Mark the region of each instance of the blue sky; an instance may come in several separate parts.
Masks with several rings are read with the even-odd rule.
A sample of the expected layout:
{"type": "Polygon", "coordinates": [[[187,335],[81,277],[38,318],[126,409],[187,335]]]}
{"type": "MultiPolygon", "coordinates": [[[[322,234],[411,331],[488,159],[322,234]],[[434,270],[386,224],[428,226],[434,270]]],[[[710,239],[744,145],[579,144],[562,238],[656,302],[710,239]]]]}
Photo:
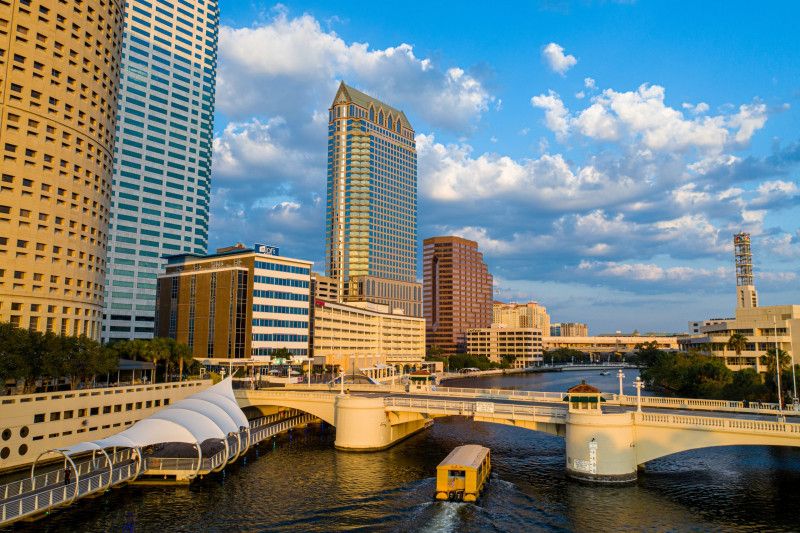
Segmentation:
{"type": "Polygon", "coordinates": [[[486,9],[485,4],[329,2],[273,3],[222,0],[210,247],[237,241],[277,243],[284,254],[314,260],[322,271],[327,111],[339,78],[404,110],[417,131],[419,163],[419,235],[456,234],[477,240],[495,277],[495,297],[506,301],[537,300],[547,306],[554,321],[586,321],[592,331],[683,331],[688,320],[731,314],[734,303],[731,234],[742,229],[753,233],[758,287],[763,305],[800,302],[800,170],[800,58],[794,26],[800,9],[788,1],[758,8],[743,2],[727,2],[724,11],[694,2],[553,1],[486,9]]]}

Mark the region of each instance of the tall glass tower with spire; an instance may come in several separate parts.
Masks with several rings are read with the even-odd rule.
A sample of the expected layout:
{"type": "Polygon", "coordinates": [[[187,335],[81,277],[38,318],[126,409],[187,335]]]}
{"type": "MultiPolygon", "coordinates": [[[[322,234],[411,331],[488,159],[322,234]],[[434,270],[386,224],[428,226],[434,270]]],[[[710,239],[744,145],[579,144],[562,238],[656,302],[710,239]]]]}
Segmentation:
{"type": "Polygon", "coordinates": [[[217,0],[127,0],[126,5],[112,191],[111,223],[107,254],[108,262],[102,334],[104,340],[153,337],[157,277],[164,264],[163,256],[185,253],[206,254],[207,245],[219,11],[217,0]]]}
{"type": "Polygon", "coordinates": [[[326,273],[337,280],[340,299],[345,302],[368,302],[388,305],[392,311],[401,310],[408,316],[422,317],[422,288],[416,281],[417,251],[417,163],[414,130],[403,112],[341,82],[329,112],[326,225],[326,273]]]}

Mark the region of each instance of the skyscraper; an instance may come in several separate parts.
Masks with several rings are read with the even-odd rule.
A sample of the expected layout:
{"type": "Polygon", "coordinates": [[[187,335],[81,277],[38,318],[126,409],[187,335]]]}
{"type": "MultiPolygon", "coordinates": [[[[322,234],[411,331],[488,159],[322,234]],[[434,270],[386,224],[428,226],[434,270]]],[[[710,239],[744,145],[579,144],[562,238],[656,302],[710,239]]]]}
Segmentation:
{"type": "Polygon", "coordinates": [[[219,13],[217,0],[163,1],[128,0],[126,9],[118,124],[115,151],[113,196],[103,328],[103,339],[153,337],[157,277],[164,265],[163,256],[185,253],[206,254],[207,240],[219,13]]]}
{"type": "Polygon", "coordinates": [[[106,259],[113,150],[123,12],[122,0],[87,0],[80,2],[41,0],[37,2],[0,2],[0,137],[2,160],[0,207],[0,320],[33,330],[99,338],[106,259]]]}
{"type": "Polygon", "coordinates": [[[406,315],[422,316],[420,284],[416,283],[417,193],[417,167],[414,131],[404,113],[341,82],[329,112],[326,230],[326,274],[338,280],[340,299],[346,302],[364,301],[389,305],[391,309],[402,309],[406,315]]]}
{"type": "Polygon", "coordinates": [[[466,350],[467,330],[474,328],[489,328],[492,322],[493,280],[478,248],[477,242],[454,236],[442,236],[425,239],[423,245],[424,313],[426,321],[426,343],[428,347],[436,346],[447,353],[466,350]]]}

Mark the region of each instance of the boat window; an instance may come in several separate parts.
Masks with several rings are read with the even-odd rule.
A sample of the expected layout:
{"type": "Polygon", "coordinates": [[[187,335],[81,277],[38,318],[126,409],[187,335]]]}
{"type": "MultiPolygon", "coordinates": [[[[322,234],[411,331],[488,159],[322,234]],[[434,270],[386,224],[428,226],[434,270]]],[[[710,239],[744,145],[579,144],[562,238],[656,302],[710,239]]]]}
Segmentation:
{"type": "Polygon", "coordinates": [[[466,477],[465,476],[465,471],[463,470],[450,470],[449,473],[449,477],[462,478],[466,477]]]}

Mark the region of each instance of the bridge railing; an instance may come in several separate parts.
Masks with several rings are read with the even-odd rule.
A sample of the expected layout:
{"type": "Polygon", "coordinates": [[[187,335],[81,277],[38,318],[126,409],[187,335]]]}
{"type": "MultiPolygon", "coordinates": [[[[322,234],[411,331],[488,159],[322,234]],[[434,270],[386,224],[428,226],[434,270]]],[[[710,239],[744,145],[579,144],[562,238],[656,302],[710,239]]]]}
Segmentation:
{"type": "MultiPolygon", "coordinates": [[[[777,413],[780,409],[777,403],[750,402],[746,406],[744,402],[721,400],[664,397],[648,396],[641,396],[641,405],[645,407],[665,408],[695,410],[705,410],[753,413],[777,413]]],[[[602,396],[609,402],[621,405],[633,406],[637,405],[637,398],[633,395],[626,395],[610,394],[606,393],[602,396]]]]}
{"type": "Polygon", "coordinates": [[[544,417],[561,421],[566,421],[566,408],[561,408],[485,402],[405,398],[387,397],[384,402],[388,410],[411,410],[437,414],[447,414],[471,416],[475,415],[498,416],[513,419],[524,419],[529,418],[536,419],[544,417]]]}
{"type": "Polygon", "coordinates": [[[698,427],[728,430],[738,432],[758,432],[774,434],[795,435],[800,435],[800,424],[773,421],[740,419],[716,417],[706,417],[660,413],[635,413],[637,422],[643,422],[691,427],[698,427]]]}
{"type": "Polygon", "coordinates": [[[261,428],[251,434],[252,443],[254,444],[262,441],[277,434],[292,428],[298,425],[311,422],[317,419],[315,416],[308,414],[302,414],[291,418],[287,419],[277,424],[261,428]]]}
{"type": "Polygon", "coordinates": [[[110,471],[106,469],[79,479],[78,483],[74,481],[64,485],[58,485],[0,503],[0,525],[4,525],[28,516],[34,515],[64,504],[79,498],[105,489],[111,480],[112,484],[133,478],[138,470],[135,462],[129,462],[125,464],[115,467],[110,471]]]}
{"type": "Polygon", "coordinates": [[[537,401],[558,402],[562,401],[566,394],[562,392],[546,392],[506,389],[488,389],[445,387],[438,386],[430,391],[414,391],[413,393],[425,395],[444,396],[455,396],[455,395],[479,398],[492,399],[512,399],[530,401],[537,401]]]}

